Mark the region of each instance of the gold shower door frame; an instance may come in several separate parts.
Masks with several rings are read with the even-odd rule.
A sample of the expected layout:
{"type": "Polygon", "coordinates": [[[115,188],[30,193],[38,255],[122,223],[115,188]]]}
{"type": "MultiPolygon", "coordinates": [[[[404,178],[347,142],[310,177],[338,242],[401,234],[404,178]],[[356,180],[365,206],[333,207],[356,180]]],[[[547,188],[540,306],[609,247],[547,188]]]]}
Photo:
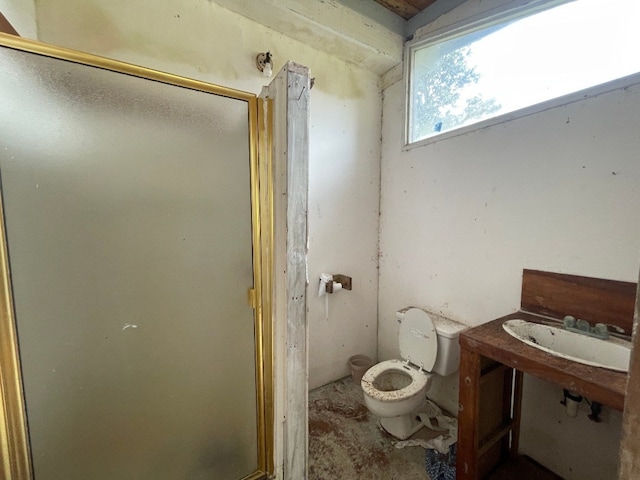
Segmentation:
{"type": "MultiPolygon", "coordinates": [[[[251,207],[251,237],[253,257],[253,286],[248,286],[247,300],[253,309],[254,319],[255,370],[258,470],[242,480],[256,480],[266,478],[274,470],[273,400],[274,396],[272,351],[272,274],[273,214],[271,153],[272,135],[271,116],[263,106],[264,101],[252,94],[142,67],[0,33],[0,48],[7,48],[155,81],[175,86],[247,102],[249,115],[249,136],[251,207]]],[[[0,198],[0,465],[0,477],[4,480],[31,480],[33,475],[16,324],[2,198],[0,198]]]]}

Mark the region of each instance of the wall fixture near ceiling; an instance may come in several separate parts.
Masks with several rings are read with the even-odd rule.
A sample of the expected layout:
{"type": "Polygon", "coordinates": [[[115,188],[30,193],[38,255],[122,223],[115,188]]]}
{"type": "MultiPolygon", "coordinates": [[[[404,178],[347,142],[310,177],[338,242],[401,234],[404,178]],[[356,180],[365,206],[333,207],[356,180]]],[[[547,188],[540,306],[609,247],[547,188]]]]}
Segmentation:
{"type": "Polygon", "coordinates": [[[256,65],[259,71],[261,71],[265,77],[271,77],[273,70],[273,58],[270,52],[268,51],[265,53],[259,53],[256,58],[256,65]]]}

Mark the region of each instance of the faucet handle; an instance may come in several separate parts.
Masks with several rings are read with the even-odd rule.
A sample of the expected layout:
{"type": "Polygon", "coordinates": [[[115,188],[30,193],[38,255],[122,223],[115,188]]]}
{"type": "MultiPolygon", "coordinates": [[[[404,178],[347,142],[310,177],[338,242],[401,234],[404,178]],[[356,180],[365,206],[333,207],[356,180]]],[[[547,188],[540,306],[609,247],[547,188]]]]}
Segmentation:
{"type": "Polygon", "coordinates": [[[590,324],[587,320],[578,319],[576,322],[576,328],[582,331],[589,332],[591,328],[590,324]]]}
{"type": "Polygon", "coordinates": [[[593,332],[600,337],[606,340],[609,336],[609,332],[608,327],[606,324],[600,323],[596,323],[594,326],[593,332]]]}

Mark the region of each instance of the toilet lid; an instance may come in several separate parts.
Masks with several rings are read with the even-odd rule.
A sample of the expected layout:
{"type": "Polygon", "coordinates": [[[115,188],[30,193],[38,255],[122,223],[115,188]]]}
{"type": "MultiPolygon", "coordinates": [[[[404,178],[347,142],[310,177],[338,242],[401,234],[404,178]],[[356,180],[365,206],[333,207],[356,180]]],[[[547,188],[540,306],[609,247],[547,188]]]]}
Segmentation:
{"type": "Polygon", "coordinates": [[[431,319],[425,311],[417,308],[411,308],[405,312],[404,317],[400,325],[399,336],[399,347],[401,356],[405,360],[409,359],[411,363],[428,371],[432,371],[436,361],[437,353],[437,336],[435,328],[431,319]]]}

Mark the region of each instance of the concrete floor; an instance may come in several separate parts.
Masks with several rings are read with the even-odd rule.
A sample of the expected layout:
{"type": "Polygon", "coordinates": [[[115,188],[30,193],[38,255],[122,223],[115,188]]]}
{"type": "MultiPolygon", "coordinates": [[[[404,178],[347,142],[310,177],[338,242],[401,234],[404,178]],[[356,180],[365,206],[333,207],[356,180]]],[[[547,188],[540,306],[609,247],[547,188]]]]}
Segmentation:
{"type": "MultiPolygon", "coordinates": [[[[425,465],[425,449],[421,447],[407,447],[398,450],[392,445],[393,437],[382,430],[377,424],[377,418],[369,413],[364,403],[362,390],[348,377],[311,391],[309,395],[309,480],[429,480],[425,465]]],[[[429,432],[423,428],[411,438],[429,438],[429,432]]]]}
{"type": "MultiPolygon", "coordinates": [[[[391,444],[397,440],[378,427],[378,419],[369,413],[364,403],[362,390],[348,377],[311,391],[309,397],[309,480],[430,480],[425,467],[425,450],[421,447],[407,447],[398,450],[391,444]]],[[[563,479],[525,457],[519,457],[510,460],[500,466],[486,480],[561,480],[563,479]]],[[[411,439],[427,439],[438,434],[422,428],[411,439]]]]}

